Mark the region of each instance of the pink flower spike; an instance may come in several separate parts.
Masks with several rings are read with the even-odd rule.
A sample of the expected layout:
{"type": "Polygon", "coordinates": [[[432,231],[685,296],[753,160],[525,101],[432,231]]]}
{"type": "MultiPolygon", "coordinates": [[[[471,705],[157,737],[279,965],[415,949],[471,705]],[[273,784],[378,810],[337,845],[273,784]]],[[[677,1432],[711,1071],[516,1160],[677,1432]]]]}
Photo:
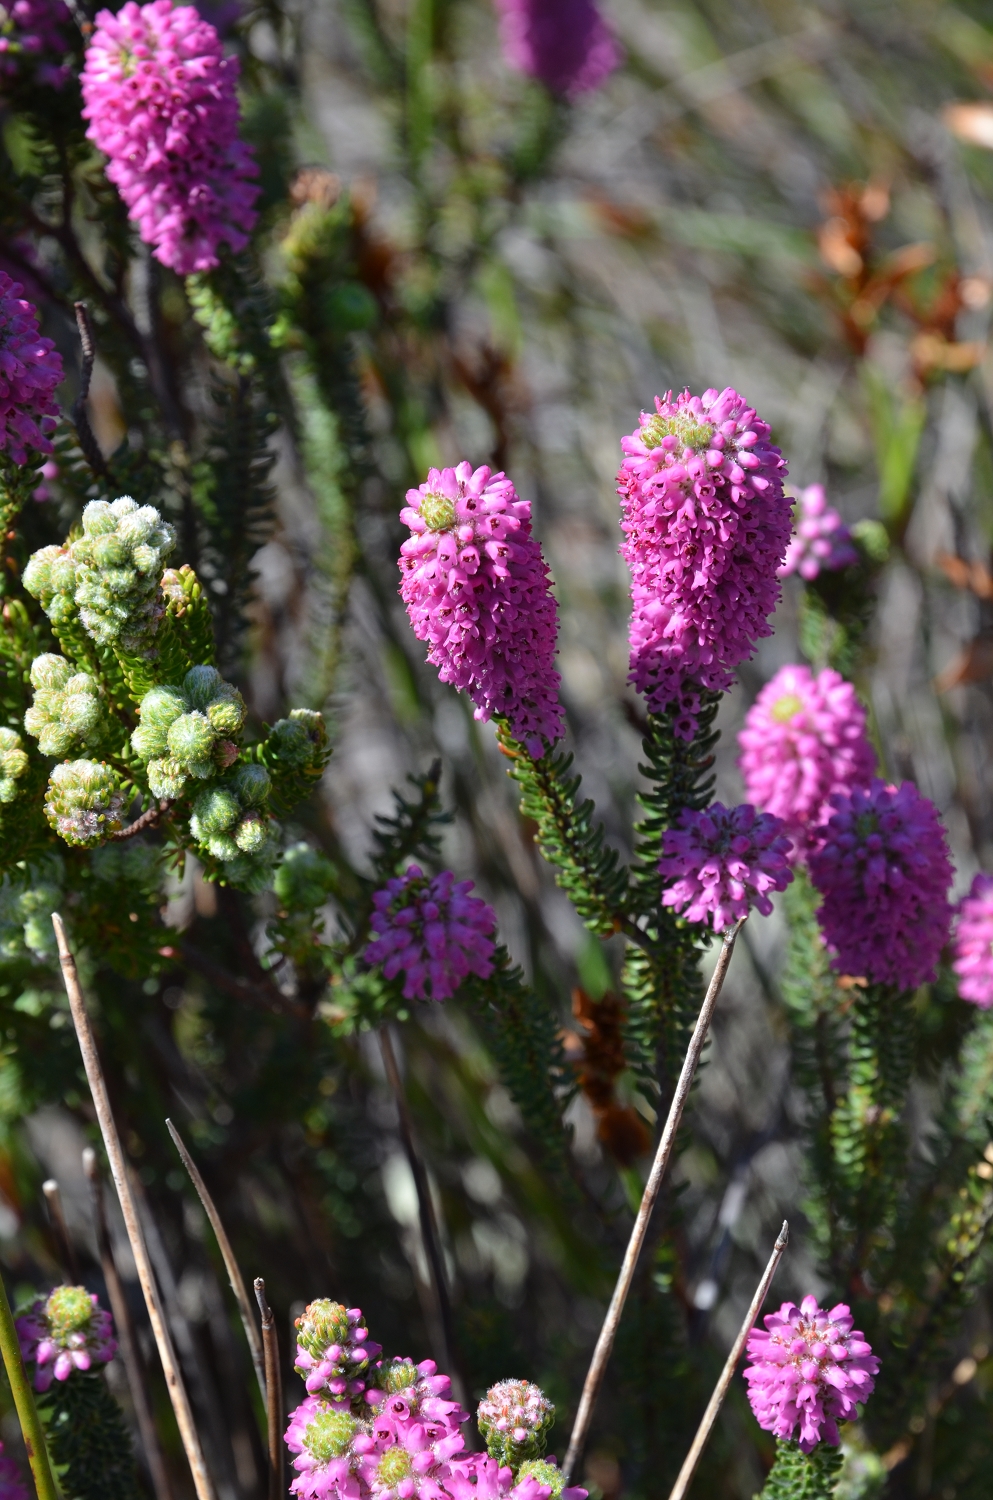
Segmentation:
{"type": "Polygon", "coordinates": [[[792,843],[783,835],[783,820],[746,804],[730,809],[716,802],[703,811],[683,809],[676,828],[663,833],[663,856],[658,871],[673,883],[662,894],[662,904],[677,909],[689,922],[711,922],[714,932],[720,932],[748,913],[752,905],[765,916],[773,910],[769,892],[783,890],[794,879],[788,860],[792,843]]]}
{"type": "Polygon", "coordinates": [[[405,999],[449,1000],[469,973],[487,979],[493,972],[495,912],[484,900],[469,895],[474,882],[457,882],[450,871],[429,878],[414,864],[403,875],[392,880],[372,898],[375,910],[369,924],[376,935],[363,952],[367,964],[381,964],[387,980],[403,973],[405,999]]]}
{"type": "Polygon", "coordinates": [[[113,1359],[117,1348],[110,1314],[99,1307],[97,1295],[88,1293],[84,1287],[58,1286],[47,1299],[41,1297],[15,1322],[24,1361],[35,1365],[34,1388],[40,1392],[49,1389],[53,1378],[61,1382],[68,1380],[75,1371],[86,1372],[96,1363],[102,1365],[113,1359]]]}
{"type": "Polygon", "coordinates": [[[797,572],[805,581],[812,581],[822,571],[836,571],[859,563],[859,554],[848,528],[837,511],[828,506],[824,487],[818,483],[798,492],[795,508],[795,530],[779,573],[780,578],[797,572]]]}
{"type": "Polygon", "coordinates": [[[21,297],[22,287],[0,270],[0,448],[14,465],[23,466],[29,464],[29,449],[36,455],[54,452],[50,436],[55,427],[59,412],[53,396],[63,377],[61,358],[51,340],[40,336],[38,329],[38,313],[33,304],[21,297]]]}
{"type": "Polygon", "coordinates": [[[551,91],[572,99],[599,86],[620,62],[620,49],[593,0],[496,0],[500,21],[500,35],[505,59],[511,67],[544,83],[551,91]]]}
{"type": "Polygon", "coordinates": [[[979,871],[974,878],[968,894],[959,902],[953,941],[953,970],[959,978],[959,996],[985,1010],[993,1006],[993,876],[979,871]]]}

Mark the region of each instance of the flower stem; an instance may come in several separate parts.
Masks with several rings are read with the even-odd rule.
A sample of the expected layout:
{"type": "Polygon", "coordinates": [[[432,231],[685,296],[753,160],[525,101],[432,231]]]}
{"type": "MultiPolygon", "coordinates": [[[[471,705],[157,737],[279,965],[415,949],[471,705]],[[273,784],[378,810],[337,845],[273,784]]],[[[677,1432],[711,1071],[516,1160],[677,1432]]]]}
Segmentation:
{"type": "Polygon", "coordinates": [[[25,1368],[10,1306],[3,1281],[0,1277],[0,1350],[8,1378],[39,1500],[58,1500],[58,1493],[52,1472],[43,1430],[25,1368]]]}

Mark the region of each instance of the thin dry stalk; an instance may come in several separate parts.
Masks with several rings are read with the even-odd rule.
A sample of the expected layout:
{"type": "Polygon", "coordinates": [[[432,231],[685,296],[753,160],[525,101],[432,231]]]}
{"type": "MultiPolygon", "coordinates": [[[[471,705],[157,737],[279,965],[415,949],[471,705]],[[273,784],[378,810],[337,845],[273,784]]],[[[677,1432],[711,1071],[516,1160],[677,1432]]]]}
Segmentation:
{"type": "Polygon", "coordinates": [[[52,919],[58,946],[60,961],[76,1032],[93,1101],[124,1220],[181,1438],[192,1473],[198,1500],[216,1500],[169,1331],[162,1313],[146,1245],[129,1180],[124,1156],[111,1107],[73,956],[69,947],[61,917],[53,912],[52,919]]]}
{"type": "Polygon", "coordinates": [[[758,1316],[788,1242],[788,1224],[785,1220],[767,1265],[704,1414],[693,1442],[670,1494],[669,1500],[684,1500],[694,1475],[695,1471],[732,1380],[738,1360],[758,1316]]]}
{"type": "Polygon", "coordinates": [[[273,1313],[266,1300],[264,1279],[258,1276],[254,1281],[254,1288],[261,1316],[262,1336],[265,1357],[266,1399],[268,1426],[269,1473],[269,1500],[281,1500],[285,1490],[282,1436],[283,1416],[283,1398],[277,1334],[273,1313]]]}
{"type": "Polygon", "coordinates": [[[63,1266],[71,1282],[75,1284],[79,1281],[78,1265],[74,1247],[70,1238],[58,1182],[54,1177],[43,1182],[42,1188],[60,1247],[63,1266]]]}
{"type": "Polygon", "coordinates": [[[167,1118],[165,1123],[206,1213],[218,1243],[248,1342],[262,1398],[265,1403],[267,1385],[263,1346],[256,1327],[247,1289],[230,1242],[215,1204],[197,1167],[172,1121],[167,1118]]]}
{"type": "Polygon", "coordinates": [[[675,1142],[685,1104],[689,1095],[716,1004],[729,966],[736,938],[746,918],[743,917],[724,934],[722,948],[696,1023],[676,1086],[669,1112],[659,1143],[615,1288],[589,1367],[563,1469],[566,1484],[570,1483],[573,1471],[584,1446],[597,1399],[647,1232],[650,1219],[675,1142]]]}

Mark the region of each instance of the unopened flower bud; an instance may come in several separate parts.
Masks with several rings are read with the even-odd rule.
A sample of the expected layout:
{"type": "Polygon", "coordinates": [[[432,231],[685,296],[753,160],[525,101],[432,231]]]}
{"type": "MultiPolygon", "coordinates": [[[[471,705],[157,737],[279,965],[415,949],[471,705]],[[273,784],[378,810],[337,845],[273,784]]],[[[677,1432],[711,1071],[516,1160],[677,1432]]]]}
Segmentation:
{"type": "Polygon", "coordinates": [[[216,697],[221,689],[227,686],[217,669],[210,665],[196,665],[186,673],[183,682],[183,690],[191,708],[203,710],[216,697]]]}
{"type": "Polygon", "coordinates": [[[267,800],[271,783],[271,779],[265,767],[256,763],[247,763],[238,767],[230,777],[230,783],[241,803],[246,808],[262,806],[267,800]]]}
{"type": "Polygon", "coordinates": [[[190,825],[191,831],[199,841],[230,830],[237,821],[242,810],[237,797],[228,789],[221,787],[212,787],[201,792],[195,800],[190,825]]]}
{"type": "Polygon", "coordinates": [[[27,770],[29,761],[20,736],[14,730],[0,726],[0,804],[13,802],[19,789],[17,783],[27,770]]]}
{"type": "Polygon", "coordinates": [[[208,719],[201,711],[181,715],[170,725],[167,736],[167,744],[170,755],[184,765],[208,760],[216,740],[216,734],[208,719]]]}
{"type": "Polygon", "coordinates": [[[187,775],[180,763],[169,757],[153,758],[148,762],[146,770],[151,794],[156,797],[173,800],[181,795],[187,781],[187,775]]]}
{"type": "Polygon", "coordinates": [[[522,1380],[504,1380],[492,1386],[478,1408],[477,1422],[490,1456],[516,1470],[523,1460],[543,1458],[547,1441],[547,1432],[554,1420],[555,1407],[535,1384],[522,1380]]]}
{"type": "Polygon", "coordinates": [[[249,854],[258,854],[266,847],[271,835],[271,825],[268,818],[256,811],[250,811],[240,821],[234,830],[233,837],[238,848],[243,852],[249,854]]]}
{"type": "Polygon", "coordinates": [[[244,702],[237,690],[232,690],[230,696],[217,697],[207,704],[205,711],[213,729],[219,734],[228,736],[238,734],[244,725],[246,714],[244,702]]]}
{"type": "Polygon", "coordinates": [[[86,760],[59,763],[54,769],[49,780],[45,812],[50,824],[67,843],[74,845],[87,845],[99,842],[122,826],[122,813],[125,797],[119,786],[115,772],[105,764],[86,760]]]}

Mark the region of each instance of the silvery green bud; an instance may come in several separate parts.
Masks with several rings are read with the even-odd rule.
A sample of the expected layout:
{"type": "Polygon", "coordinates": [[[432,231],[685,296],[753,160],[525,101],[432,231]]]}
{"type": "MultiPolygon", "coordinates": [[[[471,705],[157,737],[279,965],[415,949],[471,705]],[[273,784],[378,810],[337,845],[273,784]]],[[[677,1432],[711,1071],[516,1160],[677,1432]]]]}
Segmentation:
{"type": "Polygon", "coordinates": [[[59,546],[51,545],[42,548],[34,553],[24,568],[22,579],[25,589],[42,604],[47,613],[53,595],[61,591],[60,585],[53,576],[53,566],[56,561],[67,557],[66,549],[59,546]]]}
{"type": "Polygon", "coordinates": [[[230,695],[218,696],[206,705],[206,714],[213,727],[219,734],[227,736],[238,734],[244,726],[247,711],[242,696],[234,689],[230,689],[230,695]]]}
{"type": "Polygon", "coordinates": [[[27,770],[29,761],[20,736],[16,731],[6,727],[0,727],[0,804],[13,802],[19,789],[17,783],[27,770]]]}
{"type": "Polygon", "coordinates": [[[136,754],[144,760],[163,755],[167,748],[168,729],[186,710],[187,705],[184,695],[177,689],[165,686],[152,689],[144,695],[138,709],[140,724],[132,734],[131,742],[136,754]]]}
{"type": "Polygon", "coordinates": [[[211,834],[205,841],[206,850],[215,858],[225,862],[235,859],[239,853],[239,848],[233,837],[227,833],[211,834]]]}
{"type": "Polygon", "coordinates": [[[288,847],[274,878],[274,891],[282,906],[291,910],[307,911],[319,907],[326,901],[334,883],[335,873],[334,867],[324,854],[303,842],[288,847]]]}
{"type": "Polygon", "coordinates": [[[169,727],[167,738],[168,749],[171,756],[185,765],[208,761],[217,737],[206,715],[198,711],[180,715],[169,727]]]}
{"type": "Polygon", "coordinates": [[[191,708],[203,710],[219,693],[227,685],[215,667],[208,665],[198,665],[190,669],[186,674],[183,681],[183,689],[188,699],[191,708]]]}
{"type": "Polygon", "coordinates": [[[235,795],[225,787],[212,787],[201,792],[195,800],[190,825],[191,830],[197,839],[204,840],[215,834],[227,831],[236,823],[241,813],[241,807],[235,795]]]}
{"type": "Polygon", "coordinates": [[[154,797],[172,800],[180,796],[186,784],[187,774],[178,762],[169,757],[150,759],[146,768],[150,792],[154,797]]]}
{"type": "MultiPolygon", "coordinates": [[[[117,644],[128,652],[148,653],[162,610],[156,598],[162,563],[173,545],[174,531],[152,506],[139,507],[129,496],[113,502],[93,501],[83,511],[83,535],[69,546],[76,574],[74,596],[82,622],[89,634],[101,644],[117,644]]],[[[54,559],[49,570],[54,579],[54,559]]]]}
{"type": "Polygon", "coordinates": [[[228,780],[243,807],[249,808],[262,806],[267,800],[271,784],[271,778],[264,767],[256,763],[248,763],[237,767],[232,773],[228,780]]]}
{"type": "Polygon", "coordinates": [[[272,728],[266,742],[267,749],[272,757],[272,763],[288,770],[304,770],[318,762],[322,756],[327,739],[327,732],[323,717],[319,712],[303,709],[292,710],[289,718],[279,720],[272,728]]]}
{"type": "Polygon", "coordinates": [[[239,849],[246,854],[258,854],[266,847],[271,835],[271,825],[268,818],[256,811],[251,811],[242,818],[234,829],[233,837],[239,849]]]}
{"type": "Polygon", "coordinates": [[[102,570],[126,568],[129,561],[128,549],[123,539],[118,535],[112,533],[98,537],[89,550],[93,563],[102,570]]]}
{"type": "Polygon", "coordinates": [[[101,705],[97,683],[85,673],[75,672],[68,661],[52,654],[46,654],[35,659],[31,669],[31,679],[35,687],[34,701],[24,716],[24,725],[28,733],[37,738],[40,751],[45,755],[61,756],[67,754],[77,743],[85,741],[99,726],[101,718],[101,705]]]}
{"type": "Polygon", "coordinates": [[[49,823],[66,842],[73,845],[85,845],[99,842],[121,827],[125,793],[120,789],[115,772],[105,764],[87,760],[80,760],[58,764],[50,775],[45,811],[49,823]]]}
{"type": "Polygon", "coordinates": [[[549,1500],[558,1500],[562,1493],[565,1483],[565,1476],[555,1463],[544,1459],[528,1459],[520,1465],[516,1475],[517,1483],[521,1484],[528,1478],[532,1479],[540,1486],[547,1487],[552,1491],[549,1500]]]}
{"type": "Polygon", "coordinates": [[[30,683],[36,689],[64,689],[73,673],[73,667],[64,657],[51,653],[46,653],[34,658],[30,670],[30,683]]]}

